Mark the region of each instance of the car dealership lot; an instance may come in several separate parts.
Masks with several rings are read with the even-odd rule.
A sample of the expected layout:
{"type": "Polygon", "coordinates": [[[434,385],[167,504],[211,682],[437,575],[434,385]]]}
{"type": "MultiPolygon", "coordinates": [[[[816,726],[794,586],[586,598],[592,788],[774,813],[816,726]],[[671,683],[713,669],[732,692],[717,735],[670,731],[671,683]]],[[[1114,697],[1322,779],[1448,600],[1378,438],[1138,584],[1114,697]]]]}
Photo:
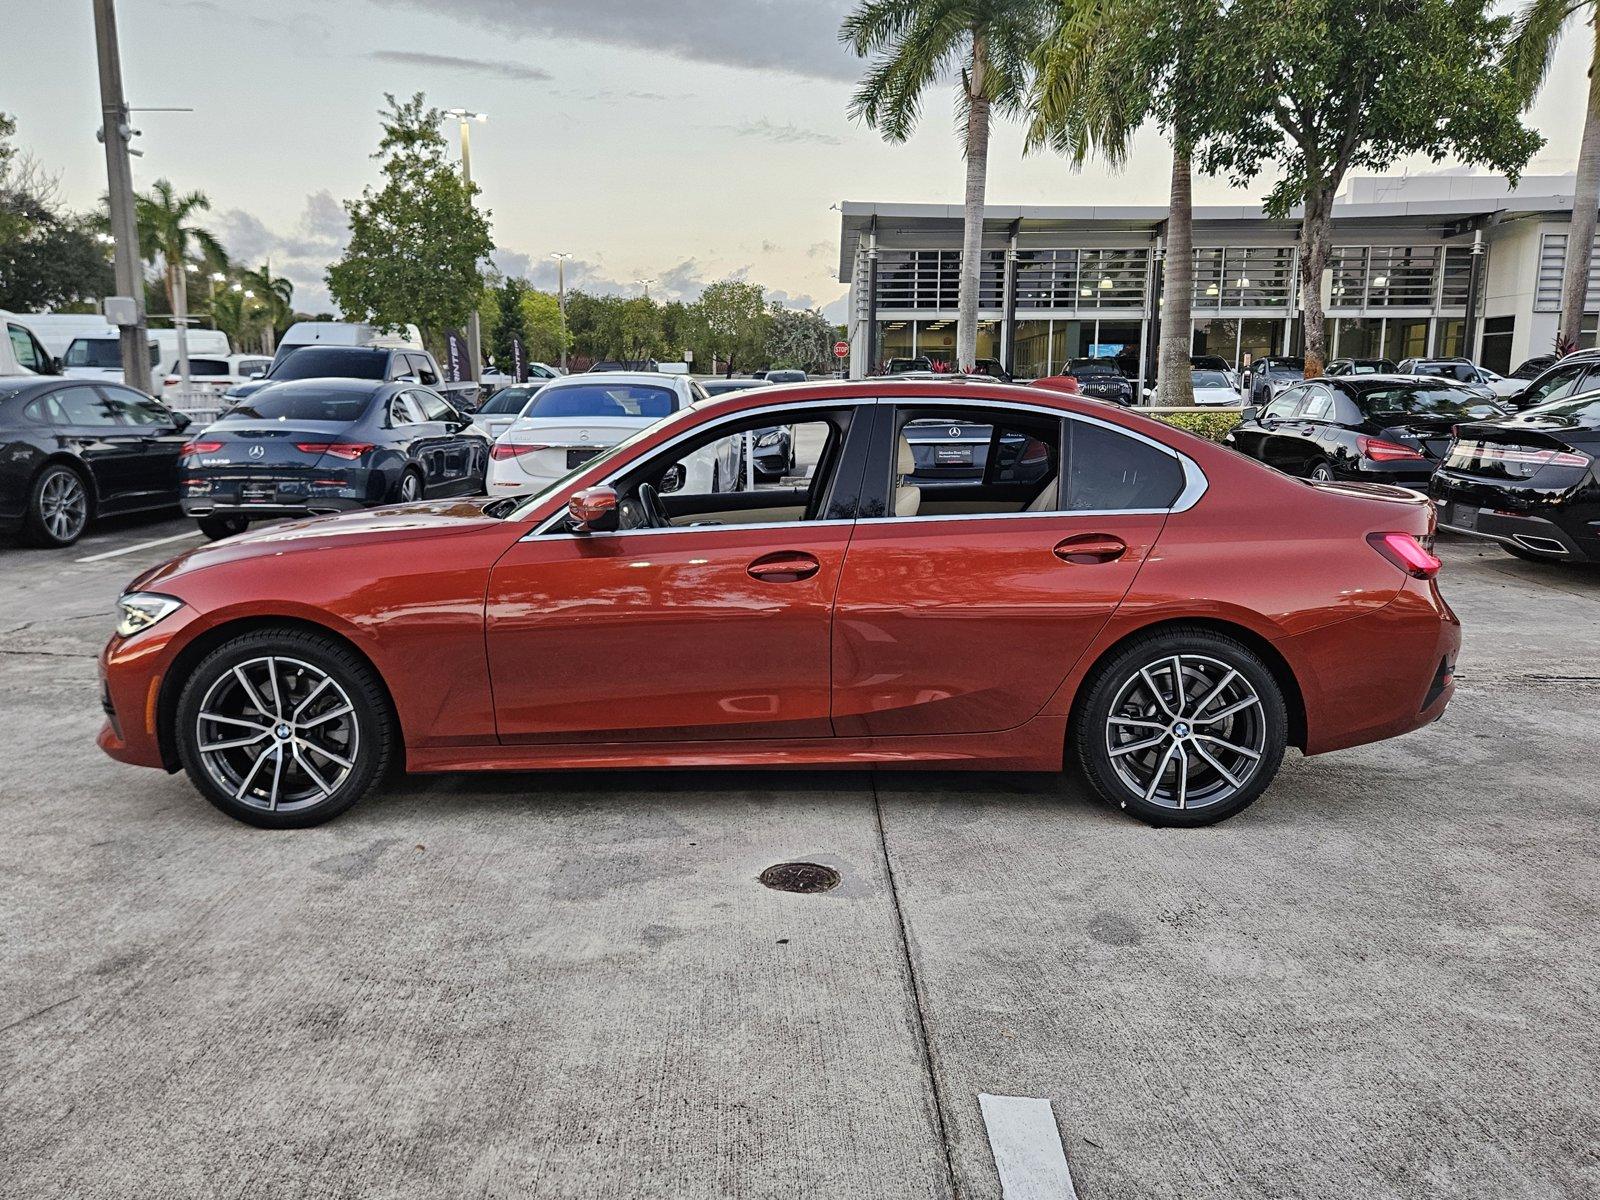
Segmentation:
{"type": "Polygon", "coordinates": [[[1266,797],[1223,826],[1153,831],[1090,801],[1081,785],[1042,776],[639,772],[402,778],[330,826],[269,834],[227,820],[180,778],[118,766],[98,753],[95,663],[119,586],[141,569],[193,543],[192,525],[177,520],[100,525],[66,552],[0,547],[0,813],[0,1195],[950,1196],[1000,1195],[978,1093],[1050,1099],[1080,1196],[1586,1195],[1600,1189],[1600,1123],[1589,1097],[1600,1056],[1589,1018],[1600,979],[1600,860],[1593,748],[1600,742],[1600,573],[1520,562],[1481,542],[1445,541],[1442,588],[1466,624],[1457,695],[1443,722],[1407,738],[1286,765],[1266,797]],[[764,867],[792,859],[832,865],[844,882],[820,896],[776,893],[755,882],[764,867]]]}

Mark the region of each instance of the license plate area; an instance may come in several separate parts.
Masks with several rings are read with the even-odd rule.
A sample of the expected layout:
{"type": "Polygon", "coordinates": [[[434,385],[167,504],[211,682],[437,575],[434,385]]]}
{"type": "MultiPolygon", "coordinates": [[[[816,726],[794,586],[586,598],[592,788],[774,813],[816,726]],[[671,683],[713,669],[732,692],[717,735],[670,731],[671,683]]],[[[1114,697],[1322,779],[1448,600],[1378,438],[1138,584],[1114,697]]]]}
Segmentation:
{"type": "Polygon", "coordinates": [[[934,450],[934,457],[935,465],[942,466],[971,466],[971,449],[964,446],[936,446],[934,450]]]}
{"type": "Polygon", "coordinates": [[[1477,530],[1481,510],[1476,506],[1452,502],[1448,507],[1444,523],[1460,529],[1477,530]]]}
{"type": "Polygon", "coordinates": [[[248,504],[269,504],[274,502],[276,498],[276,485],[272,483],[242,483],[239,494],[241,503],[248,504]]]}
{"type": "Polygon", "coordinates": [[[566,453],[566,462],[568,469],[574,469],[593,459],[599,452],[599,448],[569,448],[566,453]]]}

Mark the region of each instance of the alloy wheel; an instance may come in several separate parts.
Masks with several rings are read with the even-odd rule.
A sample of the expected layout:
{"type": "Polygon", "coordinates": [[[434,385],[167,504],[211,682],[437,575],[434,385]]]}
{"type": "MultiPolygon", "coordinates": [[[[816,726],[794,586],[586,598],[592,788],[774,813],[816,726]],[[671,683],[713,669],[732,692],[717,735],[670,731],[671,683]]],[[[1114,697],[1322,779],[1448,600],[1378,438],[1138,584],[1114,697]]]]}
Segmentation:
{"type": "Polygon", "coordinates": [[[1325,463],[1319,463],[1311,469],[1310,477],[1313,481],[1324,482],[1331,482],[1334,478],[1330,467],[1325,463]]]}
{"type": "Polygon", "coordinates": [[[1260,696],[1242,673],[1224,662],[1204,655],[1176,654],[1143,665],[1124,682],[1110,708],[1105,727],[1106,748],[1113,768],[1123,783],[1151,804],[1177,810],[1204,808],[1226,802],[1248,784],[1266,751],[1267,726],[1260,696]]]}
{"type": "Polygon", "coordinates": [[[196,717],[196,745],[206,774],[238,803],[271,812],[295,811],[320,803],[336,792],[355,769],[361,746],[355,708],[344,688],[327,673],[299,659],[270,656],[241,661],[216,679],[205,692],[196,717]]]}
{"type": "Polygon", "coordinates": [[[39,504],[41,522],[52,538],[61,543],[71,542],[80,535],[87,521],[88,511],[87,495],[81,480],[72,470],[56,470],[44,480],[40,493],[39,504]]]}
{"type": "Polygon", "coordinates": [[[402,502],[414,502],[421,498],[421,487],[418,478],[413,474],[407,473],[402,478],[399,497],[402,502]]]}

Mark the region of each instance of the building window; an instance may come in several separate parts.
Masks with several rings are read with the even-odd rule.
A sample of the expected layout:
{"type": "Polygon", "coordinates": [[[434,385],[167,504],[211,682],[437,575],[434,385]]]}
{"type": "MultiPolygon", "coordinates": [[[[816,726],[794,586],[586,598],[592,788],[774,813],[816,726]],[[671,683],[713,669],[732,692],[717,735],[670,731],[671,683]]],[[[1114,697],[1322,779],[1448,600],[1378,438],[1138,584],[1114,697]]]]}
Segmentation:
{"type": "MultiPolygon", "coordinates": [[[[1440,308],[1465,308],[1468,302],[1468,290],[1470,281],[1472,252],[1470,246],[1453,246],[1445,248],[1440,300],[1440,308]]],[[[1487,248],[1485,248],[1480,270],[1480,302],[1482,297],[1482,281],[1487,275],[1487,248]]]]}
{"type": "Polygon", "coordinates": [[[1015,263],[1017,302],[1018,309],[1077,308],[1078,251],[1069,249],[1018,251],[1015,263]]]}
{"type": "Polygon", "coordinates": [[[1425,318],[1413,319],[1389,318],[1386,323],[1384,334],[1384,352],[1383,356],[1397,362],[1407,358],[1427,356],[1428,350],[1429,320],[1425,318]]]}
{"type": "Polygon", "coordinates": [[[878,348],[877,346],[879,362],[871,365],[872,372],[880,371],[892,359],[907,359],[915,356],[913,324],[908,321],[879,322],[878,348]]]}
{"type": "MultiPolygon", "coordinates": [[[[1534,310],[1546,312],[1559,312],[1561,305],[1561,291],[1568,235],[1564,233],[1548,233],[1542,234],[1534,310]]],[[[1600,311],[1600,240],[1596,240],[1596,249],[1591,250],[1587,291],[1584,307],[1586,312],[1600,311]]]]}
{"type": "Polygon", "coordinates": [[[1369,257],[1368,303],[1372,307],[1414,307],[1432,310],[1435,305],[1435,285],[1440,246],[1419,247],[1371,247],[1369,257]]]}
{"type": "MultiPolygon", "coordinates": [[[[879,249],[877,303],[881,309],[955,310],[959,302],[960,268],[961,253],[959,249],[879,249]]],[[[1003,303],[1004,255],[1003,250],[984,250],[979,281],[979,308],[1000,309],[1003,303]]]]}
{"type": "Polygon", "coordinates": [[[1380,358],[1381,354],[1383,322],[1381,318],[1338,318],[1333,322],[1334,326],[1330,340],[1333,356],[1341,358],[1380,358]]]}
{"type": "Polygon", "coordinates": [[[1463,352],[1465,321],[1459,318],[1440,319],[1438,327],[1438,339],[1435,353],[1440,357],[1461,357],[1463,352]]]}
{"type": "Polygon", "coordinates": [[[1019,320],[1015,326],[1012,371],[1020,378],[1037,378],[1050,373],[1049,341],[1050,337],[1050,322],[1046,320],[1019,320]]]}
{"type": "Polygon", "coordinates": [[[1329,267],[1332,273],[1331,281],[1330,308],[1363,308],[1366,304],[1366,293],[1368,258],[1368,248],[1364,246],[1334,247],[1329,259],[1329,267]]]}
{"type": "Polygon", "coordinates": [[[1483,321],[1479,360],[1483,366],[1502,375],[1509,375],[1512,366],[1511,359],[1515,320],[1513,316],[1488,317],[1483,321]]]}

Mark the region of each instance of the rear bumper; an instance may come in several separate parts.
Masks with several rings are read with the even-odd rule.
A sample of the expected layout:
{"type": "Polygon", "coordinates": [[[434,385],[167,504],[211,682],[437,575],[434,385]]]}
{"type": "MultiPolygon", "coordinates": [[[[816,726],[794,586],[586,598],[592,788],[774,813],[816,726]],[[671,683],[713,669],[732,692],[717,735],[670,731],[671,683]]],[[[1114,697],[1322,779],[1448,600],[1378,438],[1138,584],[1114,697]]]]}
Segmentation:
{"type": "Polygon", "coordinates": [[[1454,669],[1461,642],[1460,622],[1431,581],[1410,580],[1393,601],[1382,610],[1283,640],[1276,645],[1295,669],[1306,708],[1306,755],[1318,754],[1386,739],[1415,730],[1440,719],[1454,692],[1454,669]]]}
{"type": "Polygon", "coordinates": [[[252,520],[282,520],[360,510],[371,506],[365,500],[335,497],[325,499],[321,498],[302,504],[254,504],[220,503],[185,499],[180,502],[185,515],[196,519],[210,517],[236,517],[252,520]]]}
{"type": "Polygon", "coordinates": [[[1549,555],[1553,561],[1600,562],[1600,498],[1593,483],[1568,492],[1553,494],[1550,489],[1483,482],[1444,470],[1435,476],[1428,491],[1436,503],[1440,528],[1549,555]]]}

